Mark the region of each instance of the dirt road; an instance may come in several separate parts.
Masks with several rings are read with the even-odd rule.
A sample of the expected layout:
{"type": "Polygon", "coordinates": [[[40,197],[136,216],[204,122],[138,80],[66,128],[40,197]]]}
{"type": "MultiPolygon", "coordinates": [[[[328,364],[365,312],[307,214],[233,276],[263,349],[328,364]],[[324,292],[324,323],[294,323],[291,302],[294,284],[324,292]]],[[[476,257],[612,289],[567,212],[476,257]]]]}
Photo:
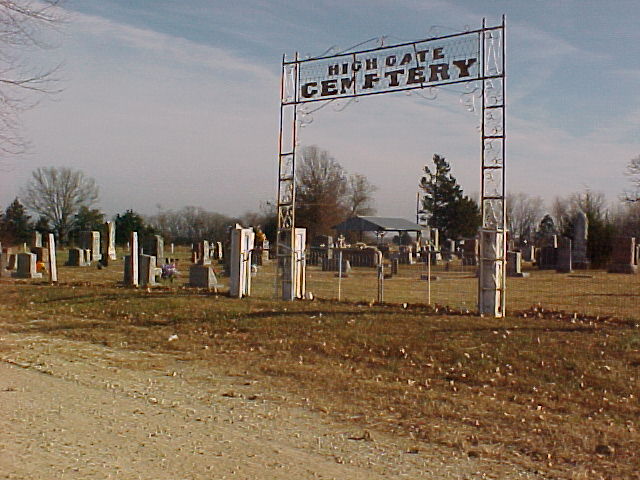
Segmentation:
{"type": "Polygon", "coordinates": [[[466,478],[539,478],[514,466],[498,465],[443,449],[360,429],[351,424],[338,423],[325,413],[311,410],[302,398],[288,398],[287,394],[270,388],[265,379],[257,380],[246,375],[230,376],[222,365],[218,371],[168,355],[109,348],[86,343],[46,337],[7,334],[0,341],[0,478],[13,479],[299,479],[466,478]]]}

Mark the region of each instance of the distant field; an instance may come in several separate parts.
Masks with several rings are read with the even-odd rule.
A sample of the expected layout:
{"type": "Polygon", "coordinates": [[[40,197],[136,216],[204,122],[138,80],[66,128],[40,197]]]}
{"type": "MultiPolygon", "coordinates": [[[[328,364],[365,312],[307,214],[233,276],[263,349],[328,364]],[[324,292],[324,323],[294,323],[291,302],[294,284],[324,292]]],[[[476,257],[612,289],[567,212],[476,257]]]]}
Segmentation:
{"type": "MultiPolygon", "coordinates": [[[[439,444],[499,462],[512,462],[557,478],[640,478],[639,394],[640,390],[640,280],[637,276],[609,275],[604,272],[575,272],[594,276],[588,278],[533,271],[529,279],[509,279],[508,302],[511,311],[526,310],[530,313],[499,320],[468,315],[443,315],[417,303],[426,303],[427,282],[418,280],[422,266],[401,267],[400,275],[385,282],[386,299],[399,305],[357,304],[351,300],[373,300],[376,295],[374,270],[358,269],[341,282],[341,295],[350,302],[320,300],[285,303],[273,300],[274,274],[271,266],[262,268],[255,279],[254,298],[239,300],[183,286],[187,270],[186,251],[182,251],[183,279],[154,289],[127,289],[117,285],[123,275],[120,261],[105,269],[60,267],[60,285],[53,287],[39,281],[0,282],[0,330],[60,336],[126,349],[168,352],[186,360],[229,365],[230,371],[248,371],[309,399],[309,406],[373,430],[378,429],[413,438],[417,445],[439,444]],[[548,309],[569,312],[564,315],[542,313],[548,309]],[[528,309],[539,302],[542,306],[535,312],[528,309]]],[[[435,272],[441,279],[432,283],[432,303],[474,309],[476,281],[471,272],[435,272]]],[[[322,298],[337,298],[337,277],[312,266],[309,270],[309,289],[322,298]]]]}

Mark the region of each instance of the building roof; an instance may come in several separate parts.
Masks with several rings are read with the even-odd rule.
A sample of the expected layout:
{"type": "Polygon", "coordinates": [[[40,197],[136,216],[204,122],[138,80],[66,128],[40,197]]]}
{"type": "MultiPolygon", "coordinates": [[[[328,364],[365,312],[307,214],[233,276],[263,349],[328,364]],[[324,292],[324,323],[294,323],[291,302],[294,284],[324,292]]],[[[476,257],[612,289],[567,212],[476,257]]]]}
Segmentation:
{"type": "Polygon", "coordinates": [[[369,231],[376,232],[384,232],[388,231],[401,232],[409,231],[414,232],[424,231],[425,227],[402,218],[390,217],[363,216],[352,217],[333,227],[338,232],[356,231],[363,232],[369,231]]]}

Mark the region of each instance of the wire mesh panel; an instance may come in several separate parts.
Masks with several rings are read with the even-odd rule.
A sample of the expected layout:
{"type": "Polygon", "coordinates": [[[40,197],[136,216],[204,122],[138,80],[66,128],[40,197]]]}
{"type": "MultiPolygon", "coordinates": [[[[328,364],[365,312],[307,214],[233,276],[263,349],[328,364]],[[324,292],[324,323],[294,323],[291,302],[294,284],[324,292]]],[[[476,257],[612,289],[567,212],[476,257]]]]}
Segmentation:
{"type": "MultiPolygon", "coordinates": [[[[504,315],[505,301],[506,228],[505,223],[505,47],[504,40],[505,18],[498,27],[486,27],[484,21],[481,29],[388,46],[383,45],[359,51],[346,51],[333,55],[305,59],[283,60],[280,128],[277,255],[281,274],[282,292],[296,291],[290,283],[295,282],[292,238],[295,227],[295,167],[298,106],[305,103],[332,100],[470,82],[481,83],[482,124],[481,133],[481,189],[482,235],[480,243],[477,273],[477,296],[480,312],[500,316],[504,315]],[[284,140],[287,125],[291,125],[291,142],[284,140]],[[283,121],[289,111],[291,121],[283,121]]],[[[383,295],[395,299],[396,291],[384,289],[384,265],[377,266],[373,276],[366,271],[350,273],[358,282],[349,282],[339,259],[337,297],[355,297],[359,300],[369,298],[369,286],[372,281],[378,299],[383,295]]],[[[454,281],[457,268],[461,286],[476,276],[465,262],[449,259],[441,275],[454,281]]],[[[432,277],[409,263],[407,279],[427,283],[427,301],[431,291],[432,277]]],[[[330,289],[332,276],[325,270],[317,275],[318,291],[330,289]]],[[[476,87],[465,90],[465,101],[474,107],[476,87]]],[[[399,288],[399,296],[416,297],[408,286],[399,288]]],[[[455,287],[450,291],[463,292],[467,287],[455,287]]],[[[300,116],[301,123],[308,111],[303,109],[300,116]]],[[[309,287],[313,285],[315,279],[309,279],[309,287]]],[[[467,303],[466,297],[457,303],[467,303]]],[[[311,268],[308,275],[315,274],[311,268]]]]}

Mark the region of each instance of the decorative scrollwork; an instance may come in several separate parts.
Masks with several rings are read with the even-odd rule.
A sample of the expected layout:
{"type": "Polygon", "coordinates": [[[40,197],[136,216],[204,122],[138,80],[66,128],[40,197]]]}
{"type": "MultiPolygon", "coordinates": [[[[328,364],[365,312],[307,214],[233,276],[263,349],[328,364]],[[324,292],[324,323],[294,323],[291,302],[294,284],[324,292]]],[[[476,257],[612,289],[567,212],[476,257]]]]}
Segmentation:
{"type": "Polygon", "coordinates": [[[282,103],[287,103],[295,101],[296,97],[296,79],[297,69],[295,65],[285,65],[283,68],[283,79],[284,83],[283,88],[283,94],[282,103]]]}
{"type": "Polygon", "coordinates": [[[502,73],[502,68],[501,64],[502,56],[502,35],[501,31],[493,30],[484,33],[485,51],[485,73],[488,75],[497,75],[502,73]]]}
{"type": "Polygon", "coordinates": [[[476,83],[472,84],[465,84],[465,90],[460,95],[459,101],[465,108],[468,111],[475,114],[478,113],[478,109],[477,102],[481,97],[481,90],[480,86],[476,83]]]}
{"type": "Polygon", "coordinates": [[[431,101],[436,100],[438,96],[439,92],[438,87],[432,86],[414,90],[410,90],[406,92],[409,95],[415,95],[423,99],[431,101]],[[426,94],[424,93],[426,90],[426,94]]]}

